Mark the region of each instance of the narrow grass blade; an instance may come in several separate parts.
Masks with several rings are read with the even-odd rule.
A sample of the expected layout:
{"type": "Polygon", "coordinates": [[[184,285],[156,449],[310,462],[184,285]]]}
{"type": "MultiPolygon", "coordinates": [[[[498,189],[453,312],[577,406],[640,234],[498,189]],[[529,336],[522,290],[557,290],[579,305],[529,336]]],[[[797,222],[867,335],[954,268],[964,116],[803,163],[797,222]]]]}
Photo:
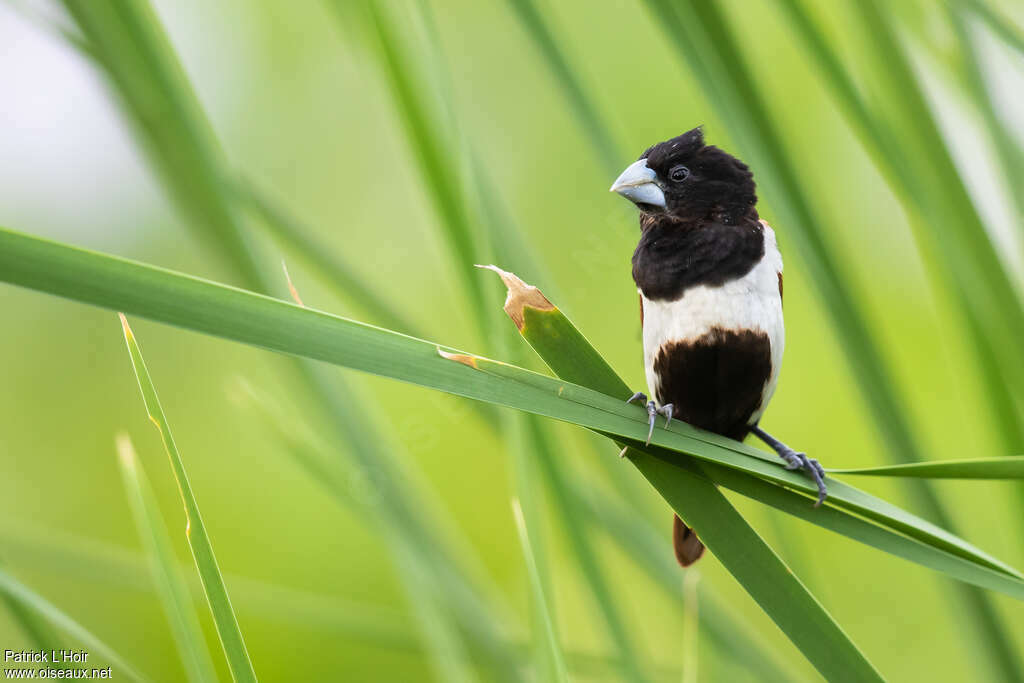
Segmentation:
{"type": "MultiPolygon", "coordinates": [[[[621,398],[474,355],[440,350],[438,345],[255,294],[161,269],[0,229],[0,279],[79,301],[131,312],[159,321],[280,352],[310,358],[568,422],[633,443],[643,443],[647,437],[646,413],[641,408],[625,405],[621,398]]],[[[784,469],[776,459],[754,448],[674,422],[670,429],[655,429],[652,446],[723,465],[809,495],[816,490],[808,478],[784,469]]],[[[913,515],[832,479],[829,504],[842,505],[912,534],[917,538],[1013,576],[1020,574],[961,539],[913,515]]],[[[683,465],[685,457],[668,455],[683,465]]]]}
{"type": "Polygon", "coordinates": [[[983,127],[999,165],[999,171],[1009,191],[1009,198],[1014,212],[1013,219],[1019,231],[1024,230],[1024,194],[1018,190],[1024,186],[1024,151],[999,114],[981,65],[981,55],[978,42],[972,33],[970,23],[969,0],[961,0],[960,4],[947,4],[947,14],[959,47],[961,83],[970,101],[981,116],[984,123],[983,127]]]}
{"type": "MultiPolygon", "coordinates": [[[[627,448],[626,455],[683,520],[699,532],[704,543],[818,670],[828,679],[841,676],[848,680],[884,680],[821,605],[774,552],[711,483],[703,477],[696,462],[673,466],[635,448],[627,448]],[[827,654],[819,651],[825,641],[827,654]]],[[[510,291],[504,308],[525,339],[557,375],[595,388],[609,389],[621,396],[628,395],[629,389],[565,316],[547,300],[537,288],[528,286],[512,274],[495,268],[510,291]]]]}
{"type": "Polygon", "coordinates": [[[1024,581],[1018,576],[976,563],[937,544],[919,541],[896,525],[881,526],[868,514],[855,514],[861,512],[853,508],[854,515],[841,508],[826,506],[816,509],[810,508],[803,499],[782,488],[756,478],[710,464],[704,464],[702,468],[714,481],[747,497],[791,515],[854,540],[944,574],[956,580],[982,588],[997,591],[1020,600],[1024,600],[1024,581]]]}
{"type": "Polygon", "coordinates": [[[332,254],[332,250],[317,240],[313,232],[296,220],[285,208],[248,180],[239,180],[232,186],[238,199],[256,213],[274,237],[301,256],[304,261],[315,269],[322,279],[347,301],[358,306],[358,310],[369,318],[388,328],[408,333],[416,332],[416,326],[379,294],[378,290],[367,285],[366,278],[355,272],[348,263],[332,254]]]}
{"type": "Polygon", "coordinates": [[[217,677],[188,588],[175,557],[167,531],[148,480],[138,460],[128,434],[120,434],[116,440],[122,477],[137,529],[148,554],[154,583],[189,681],[218,681],[217,677]]]}
{"type": "Polygon", "coordinates": [[[563,468],[560,455],[556,453],[536,422],[531,421],[528,426],[532,431],[537,466],[541,469],[552,493],[552,501],[565,527],[566,535],[607,630],[624,664],[622,678],[637,681],[646,679],[640,659],[629,633],[629,629],[618,607],[613,592],[593,545],[580,508],[571,493],[568,477],[563,468]]]}
{"type": "MultiPolygon", "coordinates": [[[[284,449],[335,501],[359,515],[379,524],[383,540],[397,567],[397,577],[419,622],[421,636],[438,672],[445,671],[442,680],[471,678],[461,653],[463,636],[471,640],[479,653],[488,658],[492,667],[514,668],[515,658],[497,625],[490,624],[487,606],[476,593],[475,578],[471,572],[465,571],[443,534],[432,526],[427,504],[401,483],[409,478],[385,453],[378,453],[369,461],[373,445],[386,443],[386,438],[375,430],[372,417],[358,413],[351,415],[352,427],[361,430],[363,435],[351,437],[354,457],[347,463],[339,462],[333,450],[311,432],[283,419],[280,408],[267,397],[249,388],[246,393],[262,424],[268,425],[274,438],[282,443],[284,449]],[[437,604],[437,595],[444,596],[445,604],[437,604]]],[[[517,678],[513,669],[504,676],[513,680],[517,678]]]]}
{"type": "MultiPolygon", "coordinates": [[[[741,49],[718,4],[688,0],[646,0],[677,51],[696,76],[739,144],[739,152],[758,171],[759,183],[800,250],[814,285],[831,317],[864,399],[888,446],[887,451],[896,462],[916,462],[924,459],[877,341],[872,336],[865,317],[843,275],[842,263],[830,246],[822,226],[827,225],[815,213],[761,91],[741,49]]],[[[915,168],[924,175],[940,178],[929,190],[944,201],[933,217],[948,230],[949,240],[940,235],[934,241],[950,257],[963,300],[976,302],[978,323],[1001,363],[1014,370],[1007,375],[1012,393],[1024,387],[1024,370],[1014,341],[1024,337],[1024,316],[973,208],[899,48],[887,24],[880,20],[877,5],[870,0],[856,3],[866,31],[878,46],[879,78],[891,79],[909,114],[897,133],[918,140],[929,137],[915,152],[930,161],[915,168]],[[968,269],[959,267],[961,260],[979,271],[966,275],[968,269]]],[[[1024,678],[1001,618],[985,595],[965,586],[959,591],[979,647],[985,651],[993,670],[1010,679],[1024,678]]],[[[918,481],[910,488],[929,516],[944,527],[953,528],[953,518],[925,482],[918,481]]]]}
{"type": "Polygon", "coordinates": [[[684,573],[683,586],[685,599],[683,635],[682,649],[683,653],[683,683],[697,683],[698,675],[699,651],[698,646],[699,608],[697,585],[700,577],[699,570],[692,570],[684,573]]]}
{"type": "MultiPolygon", "coordinates": [[[[406,653],[422,653],[422,645],[405,612],[385,606],[299,590],[241,576],[228,575],[240,611],[253,613],[282,629],[297,626],[316,629],[328,637],[350,639],[370,647],[384,648],[406,653]]],[[[16,527],[9,521],[0,525],[0,537],[6,546],[16,550],[20,560],[34,569],[65,578],[70,577],[97,585],[112,586],[145,594],[155,591],[144,557],[115,545],[69,535],[57,529],[39,527],[19,519],[16,527]]],[[[610,678],[621,667],[621,663],[606,655],[567,650],[565,656],[570,671],[582,677],[610,678]]],[[[678,682],[678,668],[655,662],[651,667],[658,680],[678,682]]],[[[527,645],[513,639],[509,644],[514,651],[525,655],[527,645]]]]}
{"type": "MultiPolygon", "coordinates": [[[[480,250],[479,240],[467,240],[468,222],[474,203],[460,172],[460,146],[470,148],[469,143],[446,144],[456,126],[453,111],[438,112],[431,109],[427,89],[422,80],[412,79],[407,75],[416,72],[408,57],[416,42],[398,29],[387,6],[371,1],[368,6],[379,44],[380,61],[396,99],[396,107],[405,122],[410,139],[423,163],[420,168],[424,185],[433,193],[440,221],[447,228],[443,234],[454,256],[480,250]],[[441,123],[448,123],[448,137],[441,123]]],[[[541,463],[541,471],[551,484],[560,517],[564,520],[573,551],[604,623],[625,665],[623,675],[633,680],[644,680],[641,664],[607,582],[587,537],[587,530],[572,508],[572,499],[565,494],[564,475],[556,470],[557,462],[533,454],[541,463]]],[[[449,80],[441,59],[431,16],[421,3],[422,17],[431,39],[421,50],[422,61],[432,66],[433,79],[447,89],[449,80]]],[[[533,445],[543,447],[547,442],[541,429],[532,419],[524,422],[533,445]]],[[[486,310],[476,317],[483,338],[501,341],[500,335],[488,335],[486,310]]],[[[503,230],[493,238],[496,243],[506,245],[514,241],[518,230],[503,230]]],[[[528,471],[527,457],[518,457],[520,471],[528,471]]],[[[522,496],[528,496],[526,476],[520,480],[522,496]]],[[[476,159],[471,148],[465,153],[471,163],[476,159]]],[[[471,285],[478,293],[483,291],[477,279],[471,285]]],[[[485,174],[480,181],[484,186],[487,182],[485,174]]]]}
{"type": "MultiPolygon", "coordinates": [[[[974,571],[970,563],[957,556],[963,550],[947,539],[932,539],[932,546],[914,543],[905,537],[864,521],[862,515],[887,523],[912,536],[918,533],[915,523],[902,519],[902,511],[886,508],[884,517],[873,504],[860,505],[857,499],[864,494],[840,482],[832,483],[832,495],[841,499],[841,506],[855,512],[858,516],[844,514],[832,508],[822,515],[807,507],[805,501],[780,488],[733,471],[725,472],[715,465],[706,464],[703,471],[713,474],[713,480],[780,509],[835,531],[967,582],[1024,599],[1024,583],[1012,569],[998,562],[989,569],[974,571]]],[[[576,379],[583,379],[589,367],[597,382],[602,382],[605,389],[613,390],[617,383],[620,395],[626,387],[573,325],[534,288],[529,287],[510,274],[499,271],[510,289],[506,310],[520,328],[521,332],[553,367],[576,379]]]]}
{"type": "MultiPolygon", "coordinates": [[[[445,244],[449,246],[453,268],[468,295],[477,319],[486,320],[487,312],[481,287],[470,269],[475,260],[476,241],[465,204],[461,198],[461,181],[456,166],[448,157],[453,143],[446,145],[435,132],[441,124],[425,100],[426,94],[416,87],[414,76],[418,71],[407,54],[408,42],[400,38],[392,16],[393,6],[371,0],[365,3],[369,18],[366,27],[375,37],[373,42],[379,57],[378,62],[395,102],[394,111],[401,119],[409,145],[413,150],[419,163],[421,175],[441,222],[445,244]]],[[[340,18],[349,18],[348,14],[342,15],[341,2],[331,1],[340,18]]]]}
{"type": "Polygon", "coordinates": [[[57,607],[10,575],[4,568],[0,567],[0,590],[22,605],[27,607],[45,619],[55,627],[69,636],[79,641],[92,653],[97,654],[111,664],[113,676],[125,676],[136,681],[147,681],[148,679],[141,674],[109,646],[57,607]]]}
{"type": "MultiPolygon", "coordinates": [[[[636,563],[637,567],[661,588],[676,610],[684,611],[686,607],[684,596],[680,589],[680,568],[666,546],[668,524],[660,530],[633,514],[633,510],[606,497],[595,498],[593,487],[580,482],[573,482],[574,494],[581,503],[584,515],[598,523],[621,548],[624,554],[636,563]]],[[[704,603],[702,609],[704,632],[733,663],[746,668],[752,678],[761,681],[788,682],[799,676],[785,665],[774,652],[767,649],[760,641],[760,635],[752,630],[742,616],[735,613],[709,590],[705,579],[702,590],[704,603]],[[744,643],[742,647],[729,647],[737,642],[744,643]]],[[[806,503],[800,500],[800,505],[806,509],[806,503]]]]}
{"type": "Polygon", "coordinates": [[[261,279],[257,257],[232,206],[224,199],[225,166],[222,153],[212,129],[154,12],[146,0],[127,0],[119,2],[80,2],[76,0],[62,0],[63,4],[91,49],[90,54],[110,83],[125,116],[134,128],[153,166],[169,195],[187,218],[186,224],[206,243],[215,245],[230,261],[248,287],[259,288],[261,279]]]}
{"type": "MultiPolygon", "coordinates": [[[[90,44],[95,46],[94,59],[109,79],[150,160],[184,214],[192,218],[188,225],[204,236],[213,235],[221,256],[233,264],[248,287],[265,292],[274,291],[273,282],[262,270],[254,248],[237,215],[237,197],[229,186],[231,172],[206,118],[158,20],[145,0],[132,0],[122,3],[80,3],[67,0],[66,6],[90,44]]],[[[449,599],[470,607],[477,626],[465,628],[482,639],[490,638],[489,652],[501,662],[509,662],[513,657],[507,645],[494,633],[505,621],[472,583],[437,550],[436,534],[426,533],[403,540],[420,548],[460,592],[449,599]]],[[[322,425],[326,433],[339,434],[337,425],[346,423],[354,405],[304,360],[294,366],[322,416],[322,425]]],[[[385,471],[375,459],[376,451],[362,451],[362,464],[374,471],[385,471]]],[[[513,666],[496,664],[494,668],[514,680],[517,674],[513,666]]],[[[335,452],[346,452],[345,443],[356,443],[342,439],[331,448],[335,452]]]]}
{"type": "Polygon", "coordinates": [[[785,564],[722,495],[695,467],[672,465],[643,452],[631,449],[630,459],[687,524],[696,529],[707,548],[736,579],[809,661],[828,680],[861,681],[880,681],[884,680],[849,637],[785,564]]]}
{"type": "Polygon", "coordinates": [[[984,0],[966,0],[969,6],[987,25],[1009,45],[1024,54],[1024,31],[1008,19],[998,13],[984,0]]]}
{"type": "MultiPolygon", "coordinates": [[[[0,589],[0,600],[10,613],[13,620],[21,629],[38,650],[48,652],[60,649],[67,644],[62,642],[50,624],[37,613],[30,605],[19,598],[16,594],[0,589]]],[[[47,662],[46,668],[54,670],[61,668],[52,662],[47,662]]],[[[0,572],[4,571],[6,565],[0,560],[0,572]]]]}
{"type": "Polygon", "coordinates": [[[126,343],[148,416],[158,430],[168,456],[184,507],[186,521],[185,532],[234,681],[253,683],[257,680],[208,535],[184,467],[139,347],[123,313],[120,317],[126,343]]]}
{"type": "Polygon", "coordinates": [[[576,69],[570,63],[569,59],[564,53],[560,42],[553,33],[533,0],[506,0],[508,4],[542,55],[588,139],[593,141],[604,165],[610,174],[617,175],[623,165],[614,137],[593,100],[589,97],[576,69]]]}
{"type": "Polygon", "coordinates": [[[419,624],[419,630],[424,639],[438,681],[460,683],[470,683],[477,680],[463,637],[445,604],[443,595],[436,590],[436,581],[429,569],[423,565],[422,558],[418,550],[402,545],[392,549],[396,556],[396,564],[414,614],[419,624]]]}
{"type": "MultiPolygon", "coordinates": [[[[837,102],[867,151],[895,190],[895,194],[907,210],[920,250],[926,255],[935,239],[930,233],[948,221],[961,221],[954,212],[940,205],[948,197],[941,184],[929,187],[926,182],[934,175],[915,167],[914,160],[923,157],[910,147],[909,141],[921,135],[914,124],[906,134],[900,133],[899,122],[889,113],[899,108],[888,103],[872,108],[856,86],[854,77],[845,67],[837,52],[815,25],[799,0],[778,0],[779,5],[825,77],[823,82],[833,90],[837,102]]],[[[999,342],[1005,337],[992,333],[996,323],[973,303],[968,290],[957,284],[951,275],[965,269],[964,260],[956,254],[944,269],[929,268],[937,290],[951,288],[950,299],[961,310],[971,343],[966,345],[968,352],[975,354],[991,413],[996,417],[1000,436],[1008,453],[1019,449],[1023,442],[1021,416],[1014,410],[1012,397],[1017,390],[1011,377],[1002,371],[992,371],[991,366],[1014,352],[1015,344],[999,342]]],[[[914,109],[920,113],[922,96],[913,82],[905,95],[915,100],[914,109]]],[[[967,79],[973,96],[984,98],[982,82],[974,83],[973,77],[967,79]]],[[[931,140],[916,144],[926,146],[928,155],[936,153],[933,146],[946,144],[944,140],[931,140]]],[[[887,67],[878,69],[877,81],[886,82],[890,78],[887,67]]],[[[1008,150],[999,152],[1004,163],[1016,163],[1007,157],[1014,154],[1008,150]]],[[[973,216],[972,221],[981,226],[972,206],[960,207],[973,216]]],[[[990,102],[978,102],[984,113],[990,114],[990,102]]],[[[975,234],[971,241],[988,237],[975,234]]],[[[897,48],[890,46],[889,50],[900,56],[897,48]]],[[[954,31],[962,34],[962,27],[954,26],[954,31]]],[[[947,256],[956,251],[954,247],[946,252],[947,256]]],[[[897,91],[908,85],[894,86],[897,91]]]]}
{"type": "Polygon", "coordinates": [[[1008,456],[1006,457],[924,462],[899,465],[862,468],[828,468],[828,472],[834,474],[847,474],[895,477],[914,477],[940,479],[980,479],[995,480],[1024,478],[1024,456],[1008,456]]]}
{"type": "Polygon", "coordinates": [[[545,592],[522,510],[518,500],[513,500],[512,508],[522,551],[527,569],[533,601],[540,615],[544,631],[544,635],[552,665],[548,680],[565,682],[569,680],[564,659],[558,637],[552,614],[548,606],[550,601],[545,592]]]}

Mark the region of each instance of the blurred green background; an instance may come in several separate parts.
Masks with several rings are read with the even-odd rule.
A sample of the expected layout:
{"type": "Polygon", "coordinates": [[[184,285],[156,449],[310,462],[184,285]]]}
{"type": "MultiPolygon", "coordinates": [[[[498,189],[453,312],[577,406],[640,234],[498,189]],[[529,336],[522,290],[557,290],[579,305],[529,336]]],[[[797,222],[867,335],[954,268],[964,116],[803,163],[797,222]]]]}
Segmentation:
{"type": "MultiPolygon", "coordinates": [[[[432,340],[494,356],[521,342],[505,328],[483,335],[433,209],[370,40],[321,3],[157,1],[153,6],[232,166],[262,187],[432,340]]],[[[132,321],[184,458],[256,668],[263,680],[415,680],[431,676],[394,563],[373,520],[338,504],[290,457],[244,389],[273,399],[280,422],[316,433],[315,405],[285,358],[140,320],[132,321]]],[[[181,505],[156,434],[147,421],[114,314],[0,285],[0,557],[14,574],[94,631],[155,680],[177,680],[184,675],[148,575],[117,469],[113,435],[127,429],[152,480],[183,564],[192,562],[182,533],[181,505]]],[[[606,191],[613,178],[594,138],[582,126],[509,3],[444,0],[432,4],[452,90],[434,90],[441,105],[459,113],[448,149],[456,165],[469,139],[493,185],[539,265],[501,261],[546,291],[632,386],[644,386],[636,297],[628,262],[639,233],[634,208],[606,191]]],[[[932,288],[929,274],[944,267],[928,248],[919,251],[899,201],[839,112],[825,83],[774,3],[718,2],[742,47],[807,192],[897,381],[903,406],[930,459],[1004,455],[961,322],[946,290],[932,288]]],[[[0,224],[224,282],[243,284],[238,274],[175,211],[100,71],[51,29],[71,23],[58,8],[37,2],[0,5],[0,224]]],[[[988,666],[962,625],[948,579],[729,495],[890,680],[988,680],[988,666]]],[[[352,373],[344,376],[363,407],[379,416],[404,477],[420,484],[467,542],[510,610],[508,629],[526,643],[530,593],[509,504],[517,486],[510,446],[455,397],[352,373]]],[[[733,150],[731,133],[642,3],[542,2],[546,20],[609,124],[623,168],[649,145],[703,123],[708,141],[733,150]]],[[[885,451],[821,300],[770,200],[760,212],[775,227],[786,261],[787,354],[779,388],[763,423],[768,430],[832,467],[886,464],[885,451]]],[[[1024,191],[1002,176],[982,118],[967,104],[947,62],[955,41],[942,5],[907,1],[889,9],[961,173],[1016,286],[1021,284],[1021,225],[1011,195],[1024,191]]],[[[677,680],[684,657],[698,657],[700,681],[753,679],[702,636],[696,655],[683,650],[683,615],[616,544],[596,535],[601,563],[638,648],[651,669],[677,680]]],[[[940,481],[934,486],[967,539],[1014,566],[1024,565],[1020,509],[1014,484],[940,481]]],[[[543,532],[565,650],[602,657],[611,650],[556,516],[545,506],[543,532]]],[[[604,442],[559,424],[558,454],[581,486],[613,491],[609,476],[630,480],[633,506],[664,535],[664,553],[670,557],[670,510],[604,442]]],[[[1024,59],[980,21],[971,20],[986,85],[1017,145],[1024,139],[1024,59]]],[[[796,678],[814,680],[818,674],[710,556],[697,565],[701,588],[724,601],[796,678]]],[[[299,256],[273,240],[253,221],[268,271],[276,278],[283,258],[306,305],[375,322],[351,301],[336,297],[299,256]]],[[[824,2],[810,11],[829,42],[854,63],[871,51],[872,36],[846,30],[848,6],[824,2]]],[[[1024,643],[1024,614],[1014,600],[992,596],[1013,643],[1024,643]]],[[[872,480],[856,484],[898,505],[922,513],[901,484],[872,480]]],[[[29,648],[28,639],[6,612],[0,611],[0,648],[29,648]]],[[[411,37],[423,32],[410,3],[396,2],[389,10],[411,37]]],[[[574,674],[579,680],[615,680],[616,669],[599,664],[574,674]]],[[[497,311],[505,291],[488,273],[478,275],[497,311]]],[[[198,609],[216,659],[220,649],[206,608],[198,609]]],[[[999,11],[1024,24],[1020,7],[1007,2],[999,11]]]]}

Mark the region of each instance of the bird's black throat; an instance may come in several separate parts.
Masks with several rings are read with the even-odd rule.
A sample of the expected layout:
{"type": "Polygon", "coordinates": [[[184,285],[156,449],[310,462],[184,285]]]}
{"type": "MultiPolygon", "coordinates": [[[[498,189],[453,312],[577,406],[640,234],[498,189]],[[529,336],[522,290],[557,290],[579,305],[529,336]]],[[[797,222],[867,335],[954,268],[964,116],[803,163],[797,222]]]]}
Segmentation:
{"type": "Polygon", "coordinates": [[[678,300],[688,288],[701,285],[718,286],[745,275],[764,257],[764,242],[763,229],[754,210],[733,223],[711,218],[694,222],[685,222],[664,213],[641,213],[642,236],[632,258],[633,279],[645,297],[650,300],[678,300]]]}

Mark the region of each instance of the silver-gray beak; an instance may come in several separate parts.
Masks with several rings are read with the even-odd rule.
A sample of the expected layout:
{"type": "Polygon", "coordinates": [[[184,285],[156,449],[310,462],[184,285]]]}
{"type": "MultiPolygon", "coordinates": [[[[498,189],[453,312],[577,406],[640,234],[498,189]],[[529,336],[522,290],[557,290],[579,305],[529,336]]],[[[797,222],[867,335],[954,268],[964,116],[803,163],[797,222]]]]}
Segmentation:
{"type": "Polygon", "coordinates": [[[664,208],[666,204],[664,194],[656,182],[656,173],[647,166],[646,159],[641,159],[627,167],[611,186],[610,191],[615,192],[637,204],[644,204],[664,208]]]}

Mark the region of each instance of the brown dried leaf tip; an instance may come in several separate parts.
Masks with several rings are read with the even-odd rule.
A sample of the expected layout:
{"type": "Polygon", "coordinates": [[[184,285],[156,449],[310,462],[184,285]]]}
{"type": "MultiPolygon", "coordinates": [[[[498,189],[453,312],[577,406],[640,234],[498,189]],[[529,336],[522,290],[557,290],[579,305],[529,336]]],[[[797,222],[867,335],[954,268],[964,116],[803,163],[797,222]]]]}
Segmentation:
{"type": "Polygon", "coordinates": [[[537,287],[525,283],[517,276],[494,265],[477,265],[476,267],[493,271],[500,276],[508,291],[504,309],[520,331],[524,326],[524,317],[523,310],[527,306],[543,311],[555,310],[555,306],[545,297],[537,287]]]}
{"type": "Polygon", "coordinates": [[[460,363],[475,369],[479,369],[476,362],[476,357],[471,355],[447,352],[439,347],[437,347],[438,354],[442,357],[449,360],[460,363]]]}

